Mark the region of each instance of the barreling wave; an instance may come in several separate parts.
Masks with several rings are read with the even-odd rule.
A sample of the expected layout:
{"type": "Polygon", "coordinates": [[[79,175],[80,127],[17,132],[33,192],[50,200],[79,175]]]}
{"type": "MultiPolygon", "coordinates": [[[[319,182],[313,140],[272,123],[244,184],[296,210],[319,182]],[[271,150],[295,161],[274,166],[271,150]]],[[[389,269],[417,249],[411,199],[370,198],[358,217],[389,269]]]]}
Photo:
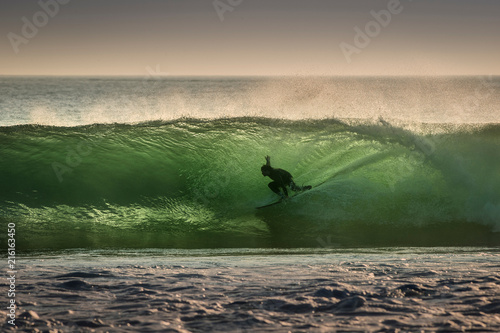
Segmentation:
{"type": "Polygon", "coordinates": [[[30,125],[0,127],[0,221],[5,231],[8,223],[15,223],[18,248],[35,251],[43,248],[164,247],[195,248],[214,247],[386,246],[461,245],[500,245],[500,125],[489,125],[460,127],[448,125],[425,125],[419,132],[393,126],[383,120],[376,123],[358,123],[332,119],[292,121],[262,118],[231,118],[214,120],[181,119],[177,121],[61,127],[30,125]],[[254,208],[270,202],[276,197],[267,187],[268,180],[259,173],[265,155],[272,155],[272,165],[291,171],[297,184],[312,185],[313,189],[285,203],[258,210],[254,208]]]}

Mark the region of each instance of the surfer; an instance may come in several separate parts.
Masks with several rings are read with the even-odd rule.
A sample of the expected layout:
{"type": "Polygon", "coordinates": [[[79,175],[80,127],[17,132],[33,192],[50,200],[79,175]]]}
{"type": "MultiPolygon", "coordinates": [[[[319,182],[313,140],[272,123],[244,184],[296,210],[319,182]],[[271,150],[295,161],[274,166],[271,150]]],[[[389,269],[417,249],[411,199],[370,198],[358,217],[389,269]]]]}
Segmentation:
{"type": "Polygon", "coordinates": [[[261,167],[261,171],[263,176],[268,176],[274,181],[268,184],[269,188],[283,199],[288,198],[287,186],[289,186],[292,191],[300,191],[307,190],[313,188],[310,186],[304,186],[302,187],[298,186],[294,183],[292,175],[288,172],[282,169],[276,168],[271,167],[270,156],[265,156],[266,164],[261,167]]]}

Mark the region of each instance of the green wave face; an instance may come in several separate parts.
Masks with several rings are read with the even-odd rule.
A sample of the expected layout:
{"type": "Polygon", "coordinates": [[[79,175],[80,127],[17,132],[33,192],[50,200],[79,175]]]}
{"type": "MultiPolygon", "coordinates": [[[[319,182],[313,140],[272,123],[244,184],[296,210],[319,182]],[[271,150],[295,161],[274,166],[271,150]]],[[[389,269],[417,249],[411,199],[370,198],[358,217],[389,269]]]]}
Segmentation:
{"type": "Polygon", "coordinates": [[[94,125],[78,127],[17,126],[0,128],[0,224],[5,230],[8,223],[15,223],[18,248],[29,250],[48,248],[159,247],[197,248],[214,247],[246,247],[357,246],[500,245],[500,172],[500,129],[496,126],[473,128],[452,128],[448,126],[430,126],[422,134],[394,127],[382,120],[376,124],[347,123],[334,120],[290,121],[259,118],[232,118],[207,121],[191,119],[130,125],[94,125]],[[260,170],[265,155],[271,155],[272,166],[290,171],[298,185],[312,185],[313,189],[287,202],[258,210],[254,208],[276,200],[260,170]]]}

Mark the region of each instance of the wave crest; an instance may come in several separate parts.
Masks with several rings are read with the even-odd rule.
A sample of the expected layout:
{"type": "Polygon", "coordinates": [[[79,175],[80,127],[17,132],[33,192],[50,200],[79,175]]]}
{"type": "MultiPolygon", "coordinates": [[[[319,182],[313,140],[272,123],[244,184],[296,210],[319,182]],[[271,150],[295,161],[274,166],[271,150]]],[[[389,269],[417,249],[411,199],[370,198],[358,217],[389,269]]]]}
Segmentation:
{"type": "Polygon", "coordinates": [[[334,119],[293,121],[262,118],[231,118],[214,120],[184,119],[167,122],[151,122],[132,125],[124,124],[92,125],[76,127],[18,126],[1,128],[0,192],[1,222],[16,221],[21,232],[19,243],[25,248],[82,246],[87,247],[123,246],[142,247],[300,246],[321,246],[320,238],[328,234],[340,245],[477,245],[499,243],[495,233],[500,230],[500,177],[498,173],[500,134],[498,125],[460,127],[448,125],[418,125],[419,131],[394,126],[383,120],[373,123],[348,122],[334,119]],[[275,199],[259,171],[266,155],[272,155],[273,166],[289,170],[297,183],[313,185],[313,189],[287,203],[256,211],[255,207],[275,199]]]}

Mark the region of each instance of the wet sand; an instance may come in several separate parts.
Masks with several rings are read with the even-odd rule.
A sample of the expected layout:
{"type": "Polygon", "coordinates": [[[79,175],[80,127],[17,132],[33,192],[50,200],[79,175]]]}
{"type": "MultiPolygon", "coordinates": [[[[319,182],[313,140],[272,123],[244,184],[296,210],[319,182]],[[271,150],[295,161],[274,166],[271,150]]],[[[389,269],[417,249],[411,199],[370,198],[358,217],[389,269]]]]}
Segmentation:
{"type": "MultiPolygon", "coordinates": [[[[19,258],[16,292],[16,329],[7,323],[6,292],[1,296],[3,305],[0,311],[3,331],[48,332],[433,332],[500,332],[500,251],[496,249],[464,249],[458,248],[408,249],[349,250],[294,250],[286,251],[266,250],[132,251],[90,251],[32,255],[19,258]]],[[[9,287],[3,278],[0,285],[4,291],[9,287]]]]}

